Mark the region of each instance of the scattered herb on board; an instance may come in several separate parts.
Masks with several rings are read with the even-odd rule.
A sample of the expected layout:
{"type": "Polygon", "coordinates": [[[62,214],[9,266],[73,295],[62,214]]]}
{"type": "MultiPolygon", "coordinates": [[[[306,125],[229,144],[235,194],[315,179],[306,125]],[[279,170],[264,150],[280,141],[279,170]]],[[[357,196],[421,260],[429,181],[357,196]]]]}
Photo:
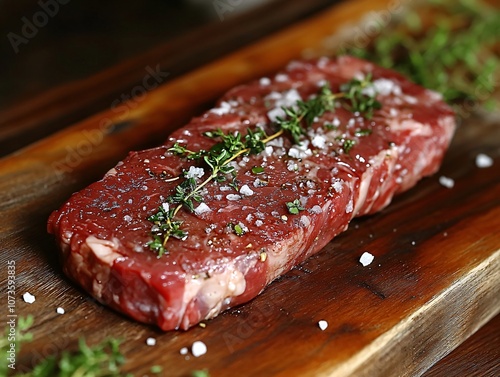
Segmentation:
{"type": "Polygon", "coordinates": [[[299,199],[295,199],[294,201],[286,203],[286,206],[290,214],[294,214],[295,215],[299,213],[300,211],[304,210],[304,208],[301,203],[299,199]]]}
{"type": "MultiPolygon", "coordinates": [[[[188,160],[203,164],[204,168],[191,166],[189,170],[184,172],[182,176],[170,180],[185,179],[176,187],[174,194],[169,196],[166,202],[159,207],[157,212],[147,219],[153,223],[151,230],[153,238],[148,244],[149,248],[161,256],[168,252],[167,247],[168,240],[172,237],[182,240],[188,238],[188,233],[181,228],[182,222],[175,219],[179,211],[184,208],[191,212],[195,212],[195,202],[203,202],[202,194],[204,187],[212,181],[226,181],[229,174],[233,175],[231,186],[238,191],[235,179],[235,168],[231,163],[240,157],[251,154],[257,154],[263,151],[269,142],[287,133],[295,143],[299,143],[316,118],[322,116],[325,112],[334,110],[337,103],[346,109],[354,113],[358,113],[370,120],[375,110],[380,109],[381,104],[375,99],[375,95],[368,95],[362,90],[372,84],[372,78],[370,74],[361,79],[353,79],[341,86],[339,93],[333,93],[327,84],[322,86],[316,96],[306,101],[297,101],[294,106],[282,108],[285,114],[283,118],[278,117],[275,123],[276,131],[268,136],[262,128],[248,129],[245,136],[239,132],[226,134],[220,129],[212,131],[204,132],[204,136],[218,141],[209,151],[192,151],[176,142],[169,151],[188,160]],[[209,171],[208,175],[204,172],[207,167],[209,171]]],[[[244,230],[235,225],[234,230],[237,235],[243,235],[244,230]]],[[[353,144],[344,145],[344,152],[348,153],[353,144]]],[[[252,169],[255,175],[264,171],[257,167],[252,169]]],[[[299,207],[294,207],[290,210],[299,212],[299,207]]]]}
{"type": "Polygon", "coordinates": [[[208,370],[204,369],[205,370],[195,370],[191,372],[191,376],[194,377],[209,377],[209,373],[208,370]]]}
{"type": "MultiPolygon", "coordinates": [[[[60,357],[51,356],[44,359],[39,363],[29,372],[15,374],[15,377],[126,377],[132,377],[132,375],[120,373],[120,366],[124,364],[124,356],[120,353],[119,348],[120,341],[115,339],[105,341],[98,345],[91,347],[88,346],[83,339],[79,339],[79,351],[71,353],[67,351],[63,352],[60,357]]],[[[19,354],[21,344],[32,341],[32,334],[28,332],[29,328],[34,324],[33,316],[19,317],[16,325],[12,331],[9,325],[5,331],[5,335],[0,341],[0,351],[4,356],[10,352],[11,343],[15,349],[15,355],[19,354]]],[[[7,376],[9,370],[15,369],[15,357],[10,365],[4,363],[0,364],[0,376],[7,376]]]]}
{"type": "Polygon", "coordinates": [[[464,116],[463,110],[473,111],[476,105],[481,103],[490,108],[495,105],[492,95],[498,85],[500,66],[500,58],[498,52],[498,43],[500,39],[500,11],[479,1],[470,0],[448,1],[442,0],[438,1],[434,0],[427,3],[424,8],[417,8],[404,16],[404,25],[396,23],[391,26],[382,28],[380,35],[376,36],[368,47],[348,47],[341,52],[370,60],[382,66],[397,70],[421,85],[441,93],[446,101],[455,104],[458,115],[464,116]],[[468,106],[459,106],[464,103],[468,106]]]}
{"type": "Polygon", "coordinates": [[[129,374],[121,374],[120,367],[125,361],[124,357],[120,352],[119,348],[120,340],[112,339],[103,342],[90,348],[83,339],[79,339],[79,351],[72,353],[65,350],[59,358],[53,357],[48,357],[34,367],[32,371],[27,373],[18,375],[18,377],[43,377],[47,376],[56,377],[75,377],[79,376],[96,377],[133,377],[129,374]]]}

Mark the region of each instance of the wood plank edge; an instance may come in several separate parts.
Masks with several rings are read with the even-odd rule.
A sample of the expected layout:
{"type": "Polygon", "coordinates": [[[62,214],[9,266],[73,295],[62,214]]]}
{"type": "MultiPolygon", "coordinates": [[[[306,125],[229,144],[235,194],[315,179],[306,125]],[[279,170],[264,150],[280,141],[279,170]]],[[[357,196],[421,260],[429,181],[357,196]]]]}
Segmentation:
{"type": "Polygon", "coordinates": [[[319,376],[352,376],[367,377],[376,375],[391,376],[419,376],[438,361],[453,350],[490,320],[500,313],[498,290],[500,283],[500,249],[497,249],[486,259],[474,267],[466,274],[416,311],[404,319],[389,331],[380,336],[360,352],[337,367],[322,372],[319,376]],[[459,305],[464,302],[470,303],[465,309],[459,305]]]}

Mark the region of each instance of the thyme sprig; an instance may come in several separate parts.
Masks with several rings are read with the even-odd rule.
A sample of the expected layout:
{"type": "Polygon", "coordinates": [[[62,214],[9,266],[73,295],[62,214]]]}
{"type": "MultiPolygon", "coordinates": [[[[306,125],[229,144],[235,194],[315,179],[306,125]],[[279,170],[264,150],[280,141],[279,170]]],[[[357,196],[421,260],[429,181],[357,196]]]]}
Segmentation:
{"type": "MultiPolygon", "coordinates": [[[[167,203],[162,204],[156,213],[147,219],[154,224],[151,230],[154,239],[148,243],[149,248],[157,253],[159,258],[168,252],[166,246],[171,237],[183,240],[188,237],[188,232],[182,229],[182,221],[175,220],[179,211],[184,208],[191,212],[195,211],[194,202],[203,202],[203,189],[212,181],[226,181],[229,174],[233,175],[233,179],[230,185],[237,190],[235,178],[236,172],[232,162],[240,157],[252,154],[257,154],[263,151],[268,143],[287,133],[297,145],[306,134],[307,128],[311,126],[317,118],[322,116],[325,112],[334,110],[337,102],[350,111],[358,112],[367,118],[372,118],[374,110],[381,108],[375,97],[364,93],[363,89],[372,84],[372,76],[368,74],[362,79],[353,79],[341,86],[339,93],[333,93],[328,85],[322,86],[317,95],[306,101],[297,101],[294,106],[282,107],[285,117],[277,117],[274,125],[277,131],[269,135],[261,128],[247,129],[245,136],[239,132],[226,134],[220,129],[203,133],[204,136],[219,141],[208,150],[193,151],[176,142],[169,150],[173,154],[204,165],[209,168],[209,175],[202,180],[205,172],[194,174],[185,171],[182,175],[184,179],[180,184],[176,186],[173,194],[167,198],[167,203]]],[[[291,213],[299,212],[300,206],[294,206],[291,213]]],[[[243,234],[235,228],[235,232],[243,234]]],[[[177,177],[171,180],[182,178],[177,177]]]]}

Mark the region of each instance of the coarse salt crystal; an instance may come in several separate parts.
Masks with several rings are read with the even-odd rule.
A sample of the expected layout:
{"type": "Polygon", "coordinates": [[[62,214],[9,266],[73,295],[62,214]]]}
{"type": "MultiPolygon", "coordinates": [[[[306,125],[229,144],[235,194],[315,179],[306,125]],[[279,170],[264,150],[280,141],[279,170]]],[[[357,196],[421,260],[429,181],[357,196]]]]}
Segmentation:
{"type": "Polygon", "coordinates": [[[64,314],[65,314],[65,312],[64,308],[60,307],[59,306],[56,310],[57,313],[61,315],[64,314]]]}
{"type": "Polygon", "coordinates": [[[324,149],[326,145],[326,140],[324,136],[320,135],[315,135],[313,139],[312,140],[312,145],[320,149],[324,149]]]}
{"type": "Polygon", "coordinates": [[[284,81],[288,80],[288,76],[285,74],[278,74],[277,76],[276,74],[275,80],[278,82],[286,82],[284,81]]]}
{"type": "Polygon", "coordinates": [[[189,170],[185,174],[187,178],[201,178],[205,173],[203,168],[196,167],[194,166],[190,166],[189,170]]]}
{"type": "Polygon", "coordinates": [[[374,259],[374,257],[371,253],[367,252],[364,252],[361,256],[359,260],[360,263],[365,267],[372,263],[374,259]]]}
{"type": "Polygon", "coordinates": [[[485,154],[481,153],[477,155],[475,161],[477,167],[480,168],[487,168],[492,166],[493,164],[493,159],[489,156],[485,154]]]}
{"type": "Polygon", "coordinates": [[[353,209],[353,202],[352,198],[351,198],[346,207],[345,212],[348,213],[352,213],[353,209]]]}
{"type": "Polygon", "coordinates": [[[207,346],[201,341],[196,341],[192,344],[191,351],[193,355],[193,356],[198,357],[203,355],[206,354],[207,350],[207,346]]]}
{"type": "Polygon", "coordinates": [[[226,194],[226,199],[232,201],[236,201],[242,198],[240,197],[242,196],[235,194],[228,194],[227,196],[226,194]]]}
{"type": "Polygon", "coordinates": [[[304,215],[302,215],[299,221],[300,221],[300,224],[304,227],[308,227],[311,223],[310,219],[308,219],[310,218],[304,215]]]}
{"type": "Polygon", "coordinates": [[[325,320],[322,320],[318,321],[318,323],[319,328],[323,331],[326,330],[328,326],[328,322],[325,320]]]}
{"type": "Polygon", "coordinates": [[[206,204],[204,203],[200,203],[200,204],[194,211],[196,215],[200,215],[211,211],[210,207],[206,204]]]}
{"type": "Polygon", "coordinates": [[[284,118],[286,115],[283,109],[278,107],[271,109],[267,114],[268,118],[273,122],[275,122],[279,119],[277,118],[284,118]]]}
{"type": "Polygon", "coordinates": [[[184,348],[181,348],[179,352],[180,352],[181,355],[187,355],[188,351],[188,348],[186,347],[182,347],[184,348]]]}
{"type": "Polygon", "coordinates": [[[310,211],[311,213],[316,214],[322,213],[323,211],[321,207],[322,206],[316,205],[314,206],[310,209],[310,211]]]}
{"type": "Polygon", "coordinates": [[[223,101],[220,105],[220,107],[211,109],[210,112],[214,113],[218,115],[223,115],[229,113],[231,109],[231,105],[227,102],[223,101]]]}
{"type": "Polygon", "coordinates": [[[455,183],[453,179],[448,177],[442,176],[440,176],[439,179],[439,183],[443,186],[450,189],[453,188],[455,183]]]}
{"type": "Polygon", "coordinates": [[[246,184],[242,186],[239,191],[242,195],[248,196],[252,196],[254,193],[254,191],[250,189],[250,187],[246,184]]]}
{"type": "Polygon", "coordinates": [[[266,77],[262,77],[264,78],[261,78],[259,82],[261,86],[266,86],[271,84],[271,80],[268,78],[266,77]]]}
{"type": "Polygon", "coordinates": [[[22,297],[25,302],[31,304],[35,302],[35,296],[29,293],[29,292],[25,292],[22,297]]]}
{"type": "Polygon", "coordinates": [[[151,337],[150,337],[146,339],[146,344],[149,346],[155,346],[156,344],[156,339],[151,337]]]}

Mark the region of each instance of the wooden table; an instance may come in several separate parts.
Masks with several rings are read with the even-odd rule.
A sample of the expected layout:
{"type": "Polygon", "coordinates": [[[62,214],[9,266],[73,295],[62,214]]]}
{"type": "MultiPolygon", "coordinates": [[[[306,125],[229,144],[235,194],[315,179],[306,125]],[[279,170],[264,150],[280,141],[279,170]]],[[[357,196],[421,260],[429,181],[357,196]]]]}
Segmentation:
{"type": "MultiPolygon", "coordinates": [[[[355,221],[348,231],[333,241],[324,251],[276,282],[257,299],[208,323],[207,329],[196,328],[186,333],[163,333],[126,319],[96,304],[62,275],[52,240],[45,232],[45,219],[71,192],[98,178],[130,150],[153,145],[196,113],[209,106],[224,90],[238,83],[276,71],[285,62],[304,53],[311,54],[323,48],[325,37],[370,9],[388,9],[385,1],[355,1],[330,9],[327,1],[277,2],[239,18],[194,29],[104,71],[75,82],[70,81],[27,100],[20,100],[1,113],[0,144],[4,153],[16,152],[0,160],[2,267],[10,260],[16,260],[18,298],[25,290],[37,295],[36,303],[29,305],[18,299],[18,314],[35,314],[34,341],[26,345],[18,360],[21,367],[67,348],[74,349],[78,336],[85,335],[90,344],[109,336],[122,337],[130,371],[147,374],[147,365],[164,364],[166,375],[188,375],[190,370],[208,367],[213,375],[297,375],[419,375],[429,368],[427,376],[470,375],[499,376],[499,315],[489,322],[499,310],[499,203],[498,199],[500,171],[498,117],[476,117],[465,122],[480,127],[461,127],[439,174],[454,176],[457,186],[449,191],[437,184],[437,176],[424,180],[417,188],[401,196],[383,213],[355,221]],[[128,93],[143,79],[146,65],[170,73],[161,85],[122,117],[108,107],[123,93],[128,93]],[[209,354],[204,358],[186,360],[176,352],[198,338],[209,344],[209,354]],[[482,151],[496,158],[493,168],[481,170],[474,167],[473,156],[482,151]],[[115,129],[93,145],[89,138],[103,121],[113,122],[115,129]],[[356,260],[364,249],[374,252],[378,264],[362,270],[356,260]],[[318,332],[316,321],[328,316],[331,332],[318,332]],[[157,338],[157,346],[151,349],[144,344],[147,337],[157,338]],[[202,38],[207,41],[188,50],[181,48],[202,38]],[[320,8],[324,12],[304,21],[299,21],[320,8]],[[284,29],[266,40],[259,38],[278,29],[284,29]],[[54,313],[57,306],[66,308],[63,317],[54,313]],[[237,50],[251,41],[258,41],[252,46],[237,50]],[[83,148],[85,139],[90,147],[88,154],[83,148]],[[486,323],[484,327],[466,341],[464,340],[486,323]],[[235,32],[227,34],[228,24],[235,32]],[[37,144],[20,149],[35,140],[37,144]]],[[[6,284],[5,267],[2,271],[1,291],[3,300],[6,284]]]]}

